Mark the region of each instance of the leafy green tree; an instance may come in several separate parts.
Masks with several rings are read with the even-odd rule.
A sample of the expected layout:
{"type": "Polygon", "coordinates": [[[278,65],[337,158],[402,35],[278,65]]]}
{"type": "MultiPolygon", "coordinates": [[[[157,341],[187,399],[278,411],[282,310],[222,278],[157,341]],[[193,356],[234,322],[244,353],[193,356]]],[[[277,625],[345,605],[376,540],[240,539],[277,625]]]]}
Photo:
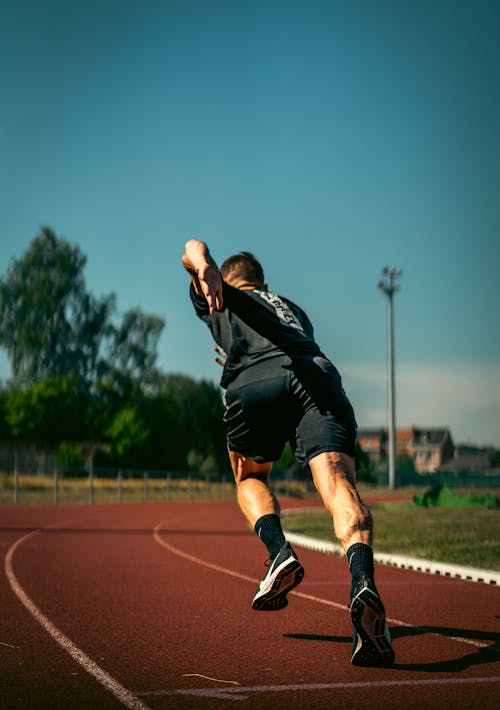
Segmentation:
{"type": "Polygon", "coordinates": [[[290,444],[286,443],[280,459],[276,461],[273,468],[277,471],[286,471],[294,477],[300,479],[309,477],[310,473],[299,464],[292,451],[290,444]]]}
{"type": "Polygon", "coordinates": [[[93,454],[96,464],[119,464],[123,466],[185,470],[188,462],[207,473],[229,470],[221,394],[218,387],[206,381],[197,382],[183,375],[162,373],[156,368],[157,346],[164,324],[162,319],[135,308],[118,317],[113,293],[98,300],[87,291],[83,272],[87,260],[79,248],[56,236],[53,230],[44,227],[21,258],[12,262],[5,277],[0,280],[0,347],[5,348],[11,360],[13,376],[8,389],[0,391],[0,434],[6,439],[35,443],[41,448],[57,451],[60,464],[70,466],[93,454]]]}
{"type": "Polygon", "coordinates": [[[491,467],[495,467],[500,465],[500,450],[495,449],[491,449],[489,452],[489,462],[491,467]]]}
{"type": "Polygon", "coordinates": [[[158,317],[144,314],[138,307],[126,312],[123,317],[122,322],[117,326],[111,328],[110,363],[115,370],[133,380],[153,379],[156,375],[155,364],[158,341],[164,326],[164,321],[158,317]]]}
{"type": "Polygon", "coordinates": [[[376,467],[375,463],[371,461],[370,457],[362,449],[357,439],[356,441],[356,477],[357,481],[366,483],[377,486],[376,467]]]}
{"type": "Polygon", "coordinates": [[[155,391],[142,394],[142,400],[136,398],[136,406],[150,433],[147,444],[145,465],[161,469],[186,470],[188,452],[195,451],[199,461],[209,461],[212,471],[227,471],[229,465],[226,446],[225,427],[223,420],[223,407],[219,388],[205,381],[197,382],[186,376],[178,374],[166,374],[159,377],[155,391]]]}
{"type": "Polygon", "coordinates": [[[0,281],[0,345],[4,347],[9,355],[15,380],[25,383],[36,382],[44,377],[60,375],[73,371],[77,372],[85,379],[98,369],[101,342],[107,333],[107,324],[114,305],[114,299],[111,295],[99,300],[86,292],[83,271],[86,259],[78,247],[58,238],[51,229],[44,227],[25,253],[19,260],[12,262],[5,279],[0,281]]]}
{"type": "Polygon", "coordinates": [[[0,440],[4,441],[10,438],[10,429],[6,420],[6,415],[8,403],[8,393],[5,391],[0,391],[0,440]]]}
{"type": "Polygon", "coordinates": [[[188,452],[186,459],[188,469],[194,472],[205,474],[216,473],[220,471],[214,458],[210,453],[207,457],[205,457],[195,450],[193,449],[188,452]]]}
{"type": "Polygon", "coordinates": [[[12,262],[5,278],[0,281],[0,346],[5,348],[10,358],[15,384],[35,383],[45,377],[57,376],[75,372],[89,389],[102,378],[116,373],[125,381],[134,380],[148,381],[155,376],[156,347],[165,322],[160,318],[145,314],[138,308],[126,312],[120,322],[116,322],[116,306],[114,293],[97,299],[87,291],[83,271],[87,260],[79,248],[60,238],[49,227],[44,227],[21,258],[12,262]]]}
{"type": "Polygon", "coordinates": [[[120,462],[126,461],[128,455],[128,462],[135,461],[149,435],[149,432],[134,407],[126,407],[117,413],[106,433],[110,441],[111,454],[120,462]]]}
{"type": "Polygon", "coordinates": [[[7,393],[5,404],[5,422],[13,439],[34,441],[43,447],[58,445],[62,440],[77,440],[85,438],[85,431],[82,425],[83,419],[82,415],[86,407],[86,396],[81,390],[78,378],[73,374],[60,376],[48,377],[31,385],[7,393]]]}
{"type": "Polygon", "coordinates": [[[85,464],[85,460],[80,447],[77,443],[73,442],[63,441],[58,445],[57,456],[57,464],[63,469],[83,468],[85,464]]]}

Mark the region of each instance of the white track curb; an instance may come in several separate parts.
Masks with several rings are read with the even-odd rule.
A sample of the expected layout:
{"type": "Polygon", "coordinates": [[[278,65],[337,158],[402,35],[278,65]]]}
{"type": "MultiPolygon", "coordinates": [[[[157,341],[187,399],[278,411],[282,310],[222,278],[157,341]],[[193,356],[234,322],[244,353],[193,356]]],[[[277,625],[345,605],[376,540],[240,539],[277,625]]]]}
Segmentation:
{"type": "MultiPolygon", "coordinates": [[[[374,560],[379,563],[420,572],[439,575],[494,585],[500,585],[500,574],[487,570],[414,558],[401,555],[396,555],[381,553],[374,553],[374,560]]],[[[343,550],[339,544],[309,537],[304,535],[285,531],[285,537],[291,544],[328,554],[343,555],[343,550]]],[[[282,511],[285,515],[289,511],[282,511]]]]}

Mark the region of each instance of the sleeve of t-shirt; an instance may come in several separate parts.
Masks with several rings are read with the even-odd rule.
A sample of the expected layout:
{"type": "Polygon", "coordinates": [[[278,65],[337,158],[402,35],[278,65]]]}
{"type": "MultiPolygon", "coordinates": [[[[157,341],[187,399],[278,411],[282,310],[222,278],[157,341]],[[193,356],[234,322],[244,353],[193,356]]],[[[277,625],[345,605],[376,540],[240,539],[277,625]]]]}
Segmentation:
{"type": "MultiPolygon", "coordinates": [[[[199,296],[196,292],[193,284],[191,281],[190,290],[190,297],[195,309],[196,313],[199,317],[204,319],[209,316],[209,309],[207,301],[203,296],[199,296]]],[[[223,297],[224,303],[229,295],[234,292],[238,292],[238,291],[224,282],[223,281],[222,288],[223,297]]]]}
{"type": "Polygon", "coordinates": [[[203,296],[199,296],[196,292],[193,283],[191,283],[189,292],[191,300],[194,306],[196,314],[201,318],[203,318],[209,315],[209,309],[208,304],[206,300],[203,296]]]}

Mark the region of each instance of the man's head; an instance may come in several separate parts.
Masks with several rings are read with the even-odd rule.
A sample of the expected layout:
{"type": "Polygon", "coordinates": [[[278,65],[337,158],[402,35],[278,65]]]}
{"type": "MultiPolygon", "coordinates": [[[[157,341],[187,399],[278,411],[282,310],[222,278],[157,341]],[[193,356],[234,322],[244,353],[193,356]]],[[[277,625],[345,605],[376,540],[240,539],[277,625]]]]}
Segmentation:
{"type": "Polygon", "coordinates": [[[262,288],[266,288],[264,281],[264,275],[262,267],[259,261],[250,252],[241,252],[230,257],[223,262],[220,269],[224,281],[235,288],[246,288],[254,286],[262,288]]]}

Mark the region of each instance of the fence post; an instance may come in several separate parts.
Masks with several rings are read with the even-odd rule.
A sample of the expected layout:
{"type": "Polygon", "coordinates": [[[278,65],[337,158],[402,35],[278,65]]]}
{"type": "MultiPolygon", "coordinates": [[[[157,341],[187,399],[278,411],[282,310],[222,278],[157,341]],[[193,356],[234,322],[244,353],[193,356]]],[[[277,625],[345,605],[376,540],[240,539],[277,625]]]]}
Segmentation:
{"type": "Polygon", "coordinates": [[[205,498],[207,501],[210,497],[210,476],[209,474],[205,474],[205,498]]]}
{"type": "Polygon", "coordinates": [[[146,472],[144,472],[144,502],[147,502],[148,500],[148,473],[146,472]]]}
{"type": "Polygon", "coordinates": [[[14,453],[14,493],[15,505],[19,504],[19,477],[18,454],[18,450],[16,449],[14,453]]]}
{"type": "Polygon", "coordinates": [[[58,504],[59,502],[59,474],[58,467],[56,464],[54,471],[54,504],[58,504]]]}
{"type": "Polygon", "coordinates": [[[166,475],[166,500],[169,501],[170,501],[170,487],[171,475],[172,474],[168,473],[166,475]]]}
{"type": "Polygon", "coordinates": [[[188,476],[188,500],[191,501],[192,497],[192,476],[191,472],[188,476]]]}
{"type": "Polygon", "coordinates": [[[117,502],[120,503],[122,502],[122,474],[121,469],[119,472],[118,470],[117,481],[117,502]]]}

